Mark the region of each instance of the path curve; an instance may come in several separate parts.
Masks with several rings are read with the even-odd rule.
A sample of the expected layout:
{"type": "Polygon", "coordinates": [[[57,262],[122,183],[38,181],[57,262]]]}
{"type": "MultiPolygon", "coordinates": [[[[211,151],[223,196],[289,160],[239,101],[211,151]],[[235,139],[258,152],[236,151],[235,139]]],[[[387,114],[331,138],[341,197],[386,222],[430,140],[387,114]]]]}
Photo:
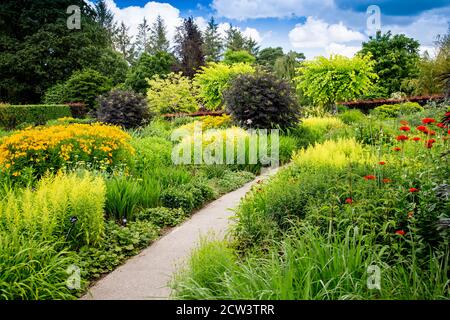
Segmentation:
{"type": "Polygon", "coordinates": [[[199,211],[183,224],[173,229],[136,256],[131,258],[124,264],[93,285],[81,299],[86,300],[161,300],[168,299],[170,295],[168,284],[173,275],[189,256],[193,249],[197,247],[200,237],[205,236],[212,231],[216,237],[223,237],[230,224],[230,218],[234,214],[232,210],[237,207],[240,201],[258,180],[263,180],[274,174],[279,169],[269,169],[264,172],[253,181],[234,191],[225,195],[211,203],[199,211]]]}

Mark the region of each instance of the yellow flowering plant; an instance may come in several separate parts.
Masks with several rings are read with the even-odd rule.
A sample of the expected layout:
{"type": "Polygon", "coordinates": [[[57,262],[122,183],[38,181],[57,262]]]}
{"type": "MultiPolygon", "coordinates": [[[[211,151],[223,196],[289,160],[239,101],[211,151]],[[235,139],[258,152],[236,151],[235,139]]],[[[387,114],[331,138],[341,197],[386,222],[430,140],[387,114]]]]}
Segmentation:
{"type": "Polygon", "coordinates": [[[3,139],[0,144],[0,170],[16,177],[20,175],[22,170],[26,168],[32,168],[34,173],[38,177],[42,176],[48,170],[55,171],[61,168],[74,166],[79,163],[84,163],[103,168],[111,168],[128,159],[130,154],[134,154],[134,150],[129,143],[130,136],[118,127],[98,123],[94,124],[75,124],[59,125],[48,127],[39,127],[23,130],[3,139]]]}

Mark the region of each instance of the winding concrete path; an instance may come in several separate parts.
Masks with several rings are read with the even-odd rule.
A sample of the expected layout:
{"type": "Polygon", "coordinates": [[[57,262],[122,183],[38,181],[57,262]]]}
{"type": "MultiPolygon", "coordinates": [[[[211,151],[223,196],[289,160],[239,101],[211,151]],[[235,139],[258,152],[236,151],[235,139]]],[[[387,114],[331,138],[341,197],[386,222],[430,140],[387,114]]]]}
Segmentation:
{"type": "Polygon", "coordinates": [[[236,208],[242,198],[258,180],[263,180],[275,173],[278,169],[272,169],[266,171],[254,180],[236,191],[226,194],[199,211],[189,220],[172,230],[138,255],[130,259],[124,264],[92,286],[86,295],[80,299],[85,300],[161,300],[168,299],[170,295],[170,289],[168,285],[174,274],[186,260],[193,249],[197,247],[201,237],[213,233],[215,237],[223,237],[231,222],[229,218],[233,216],[232,209],[236,208]]]}

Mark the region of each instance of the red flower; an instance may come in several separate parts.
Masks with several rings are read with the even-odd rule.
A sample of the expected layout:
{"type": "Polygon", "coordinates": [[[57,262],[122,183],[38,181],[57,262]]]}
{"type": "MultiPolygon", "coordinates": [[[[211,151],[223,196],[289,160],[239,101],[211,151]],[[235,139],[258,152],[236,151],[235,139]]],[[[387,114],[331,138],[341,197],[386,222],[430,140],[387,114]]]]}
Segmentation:
{"type": "Polygon", "coordinates": [[[426,118],[422,120],[422,123],[427,124],[435,123],[436,121],[435,119],[431,118],[426,118]]]}
{"type": "Polygon", "coordinates": [[[396,139],[399,141],[404,141],[409,140],[408,136],[402,135],[398,135],[396,139]]]}
{"type": "Polygon", "coordinates": [[[450,134],[450,130],[448,130],[448,134],[450,134]]]}
{"type": "Polygon", "coordinates": [[[392,181],[392,180],[388,178],[384,178],[383,181],[385,183],[391,183],[392,181]]]}
{"type": "Polygon", "coordinates": [[[435,139],[431,139],[426,142],[430,143],[434,143],[437,141],[435,139]]]}
{"type": "Polygon", "coordinates": [[[407,126],[402,126],[401,128],[400,126],[400,131],[410,131],[410,128],[407,126]]]}
{"type": "Polygon", "coordinates": [[[384,165],[387,163],[383,161],[381,161],[380,160],[379,165],[384,165]]]}
{"type": "Polygon", "coordinates": [[[448,113],[447,111],[445,115],[446,117],[450,116],[450,111],[448,113]]]}
{"type": "Polygon", "coordinates": [[[398,230],[394,233],[401,236],[403,236],[407,233],[403,230],[398,230]]]}
{"type": "Polygon", "coordinates": [[[416,128],[419,132],[420,131],[423,132],[427,130],[428,129],[424,126],[421,125],[416,128]]]}
{"type": "Polygon", "coordinates": [[[376,178],[376,176],[372,175],[367,175],[363,178],[366,180],[375,180],[376,178]]]}
{"type": "Polygon", "coordinates": [[[411,139],[415,141],[416,141],[416,142],[421,140],[421,138],[419,137],[415,137],[411,139]]]}
{"type": "Polygon", "coordinates": [[[405,126],[409,124],[408,121],[404,120],[401,120],[400,123],[401,124],[405,126]]]}
{"type": "Polygon", "coordinates": [[[393,150],[398,152],[399,151],[402,149],[398,147],[394,147],[396,148],[393,148],[393,150]]]}
{"type": "Polygon", "coordinates": [[[436,125],[440,128],[444,128],[447,126],[442,123],[439,123],[436,125]]]}
{"type": "Polygon", "coordinates": [[[434,146],[433,145],[436,141],[435,139],[431,139],[427,141],[425,146],[430,149],[434,146]]]}
{"type": "Polygon", "coordinates": [[[410,188],[409,191],[409,192],[414,193],[419,192],[419,189],[412,187],[414,188],[410,188]]]}
{"type": "Polygon", "coordinates": [[[353,202],[352,198],[347,198],[345,201],[345,203],[350,204],[354,203],[353,202]]]}
{"type": "Polygon", "coordinates": [[[427,133],[432,136],[436,135],[436,132],[432,130],[428,131],[427,133]]]}

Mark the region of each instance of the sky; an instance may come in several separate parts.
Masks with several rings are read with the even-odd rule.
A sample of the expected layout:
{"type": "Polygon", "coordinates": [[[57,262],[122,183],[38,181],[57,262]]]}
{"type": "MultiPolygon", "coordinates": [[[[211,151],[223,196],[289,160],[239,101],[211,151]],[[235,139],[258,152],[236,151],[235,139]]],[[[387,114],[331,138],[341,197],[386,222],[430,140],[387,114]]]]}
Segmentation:
{"type": "Polygon", "coordinates": [[[257,41],[261,48],[281,46],[285,51],[293,50],[304,53],[308,59],[321,55],[339,54],[351,56],[361,48],[361,44],[378,29],[384,32],[390,30],[395,34],[405,34],[420,41],[422,53],[427,50],[432,56],[435,50],[434,45],[436,38],[439,34],[446,34],[449,27],[450,18],[450,0],[361,0],[357,1],[341,0],[176,0],[149,1],[145,0],[105,0],[118,21],[122,21],[129,26],[131,35],[137,35],[137,25],[145,18],[152,23],[159,14],[163,17],[167,25],[170,39],[174,36],[176,27],[185,17],[193,16],[200,28],[205,29],[209,19],[213,16],[219,24],[219,29],[222,35],[232,25],[239,28],[245,35],[257,41]]]}

